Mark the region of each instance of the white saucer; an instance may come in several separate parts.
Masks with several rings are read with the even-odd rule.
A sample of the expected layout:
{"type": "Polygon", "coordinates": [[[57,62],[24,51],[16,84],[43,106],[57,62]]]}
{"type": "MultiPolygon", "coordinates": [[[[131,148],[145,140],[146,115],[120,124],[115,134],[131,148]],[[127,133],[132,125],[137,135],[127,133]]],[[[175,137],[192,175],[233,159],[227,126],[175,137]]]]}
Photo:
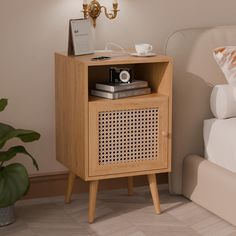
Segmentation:
{"type": "Polygon", "coordinates": [[[155,53],[152,52],[145,54],[131,53],[130,54],[131,56],[140,57],[152,57],[158,55],[155,53]]]}

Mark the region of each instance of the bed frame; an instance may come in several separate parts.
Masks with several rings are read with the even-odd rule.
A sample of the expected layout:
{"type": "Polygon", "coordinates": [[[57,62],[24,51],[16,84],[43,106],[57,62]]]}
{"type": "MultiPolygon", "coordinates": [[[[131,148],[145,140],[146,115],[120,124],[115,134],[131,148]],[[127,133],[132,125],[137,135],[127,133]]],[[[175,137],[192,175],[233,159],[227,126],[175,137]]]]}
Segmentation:
{"type": "Polygon", "coordinates": [[[174,84],[173,107],[173,172],[170,177],[170,191],[175,194],[182,194],[202,206],[216,214],[236,226],[236,206],[235,202],[236,196],[236,174],[214,164],[204,159],[203,126],[203,120],[214,117],[210,112],[209,101],[213,85],[226,83],[223,74],[217,66],[212,56],[213,49],[217,47],[231,45],[236,45],[236,26],[224,26],[219,27],[182,30],[174,33],[168,40],[165,53],[174,57],[174,84]]]}

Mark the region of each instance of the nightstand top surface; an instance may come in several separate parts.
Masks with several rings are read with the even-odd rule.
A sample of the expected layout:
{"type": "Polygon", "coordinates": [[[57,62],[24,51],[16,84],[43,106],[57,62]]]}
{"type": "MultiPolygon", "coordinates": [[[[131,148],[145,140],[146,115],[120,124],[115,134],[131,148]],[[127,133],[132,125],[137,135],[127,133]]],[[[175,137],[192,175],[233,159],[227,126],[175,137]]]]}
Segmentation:
{"type": "Polygon", "coordinates": [[[150,63],[154,63],[169,62],[173,59],[172,58],[168,56],[162,55],[157,54],[156,56],[148,57],[139,57],[131,56],[127,53],[126,55],[115,55],[111,53],[102,53],[98,52],[100,53],[89,54],[91,55],[73,56],[68,56],[67,53],[56,53],[56,55],[59,55],[67,57],[78,61],[88,66],[95,66],[106,65],[125,64],[131,64],[150,63]],[[91,59],[99,56],[108,56],[112,58],[108,60],[95,61],[92,61],[91,59]]]}

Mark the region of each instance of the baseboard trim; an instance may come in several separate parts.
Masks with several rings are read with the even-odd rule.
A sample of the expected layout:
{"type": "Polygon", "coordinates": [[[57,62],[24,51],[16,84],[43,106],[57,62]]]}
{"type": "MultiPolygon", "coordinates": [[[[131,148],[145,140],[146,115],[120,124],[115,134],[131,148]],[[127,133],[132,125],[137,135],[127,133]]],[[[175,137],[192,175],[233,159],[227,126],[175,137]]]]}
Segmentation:
{"type": "MultiPolygon", "coordinates": [[[[28,193],[24,198],[25,199],[39,198],[44,197],[48,197],[64,195],[66,190],[67,182],[67,175],[66,171],[61,173],[52,174],[48,174],[41,176],[30,176],[31,185],[30,189],[28,193]]],[[[126,188],[127,184],[127,178],[120,178],[118,179],[112,179],[104,180],[100,181],[100,186],[98,187],[102,190],[110,190],[115,189],[126,188]]],[[[83,193],[88,191],[88,182],[85,182],[79,178],[77,178],[76,181],[73,192],[74,194],[83,193]]],[[[147,180],[146,176],[138,176],[134,178],[134,186],[136,187],[143,186],[147,185],[147,180]]],[[[162,185],[164,184],[168,184],[168,174],[164,173],[157,175],[158,184],[162,185]]]]}

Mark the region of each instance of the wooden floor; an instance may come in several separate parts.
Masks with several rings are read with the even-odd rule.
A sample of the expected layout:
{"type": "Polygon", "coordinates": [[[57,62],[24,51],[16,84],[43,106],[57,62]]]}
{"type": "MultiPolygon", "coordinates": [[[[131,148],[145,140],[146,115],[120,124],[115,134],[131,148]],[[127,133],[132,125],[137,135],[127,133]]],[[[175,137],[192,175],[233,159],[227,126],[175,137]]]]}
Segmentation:
{"type": "Polygon", "coordinates": [[[119,190],[100,192],[98,195],[96,219],[95,223],[90,225],[87,222],[87,194],[75,195],[73,202],[69,205],[65,205],[63,197],[29,200],[22,201],[17,203],[17,221],[11,226],[0,228],[0,236],[17,236],[146,236],[195,236],[200,235],[211,236],[236,236],[236,228],[200,207],[182,197],[176,196],[170,196],[166,190],[161,190],[160,193],[162,215],[156,215],[152,204],[152,200],[147,186],[141,188],[135,188],[135,196],[128,196],[127,190],[119,190]]]}

